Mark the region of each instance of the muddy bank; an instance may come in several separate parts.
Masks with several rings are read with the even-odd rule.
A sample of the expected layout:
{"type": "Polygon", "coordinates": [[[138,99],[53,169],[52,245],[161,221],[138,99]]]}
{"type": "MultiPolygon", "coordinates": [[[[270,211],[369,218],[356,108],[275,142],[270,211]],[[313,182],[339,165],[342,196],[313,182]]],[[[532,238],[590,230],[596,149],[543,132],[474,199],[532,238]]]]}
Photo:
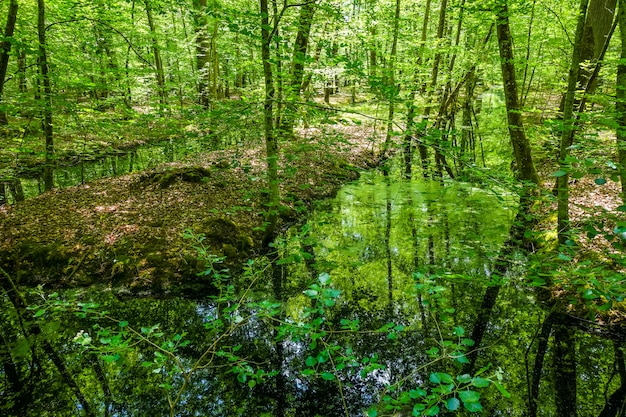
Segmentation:
{"type": "MultiPolygon", "coordinates": [[[[182,237],[185,229],[204,235],[208,251],[217,256],[225,256],[225,266],[233,268],[256,253],[262,232],[267,188],[264,172],[264,153],[260,147],[198,154],[181,162],[165,164],[151,171],[95,181],[89,184],[51,192],[10,207],[0,208],[0,264],[21,286],[74,287],[102,283],[134,291],[167,292],[198,287],[204,284],[196,274],[202,267],[189,240],[182,237]]],[[[358,177],[358,171],[378,164],[372,134],[361,128],[347,128],[338,136],[330,139],[315,131],[303,132],[306,136],[283,146],[281,190],[282,194],[281,225],[285,227],[305,215],[313,201],[332,197],[341,185],[358,177]]]]}

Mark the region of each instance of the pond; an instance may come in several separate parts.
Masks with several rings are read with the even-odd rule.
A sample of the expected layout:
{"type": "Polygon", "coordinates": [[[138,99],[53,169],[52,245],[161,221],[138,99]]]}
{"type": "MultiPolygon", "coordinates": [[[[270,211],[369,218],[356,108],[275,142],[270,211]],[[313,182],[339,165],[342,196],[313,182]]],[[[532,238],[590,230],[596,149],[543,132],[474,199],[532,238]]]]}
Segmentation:
{"type": "MultiPolygon", "coordinates": [[[[80,155],[59,161],[53,172],[55,188],[64,188],[93,181],[100,178],[115,177],[134,172],[142,171],[153,168],[163,163],[178,161],[190,155],[215,149],[215,145],[205,139],[189,137],[181,137],[173,139],[144,144],[125,151],[112,151],[104,156],[80,155]]],[[[17,169],[17,179],[7,182],[11,191],[17,180],[26,199],[43,193],[43,166],[32,168],[24,167],[17,169]]],[[[10,201],[16,197],[9,195],[10,201]]]]}
{"type": "Polygon", "coordinates": [[[51,295],[37,292],[28,299],[31,309],[14,314],[21,301],[10,294],[3,295],[2,318],[1,415],[13,416],[154,416],[379,416],[440,415],[475,412],[479,415],[556,415],[568,393],[561,388],[570,366],[576,367],[575,394],[578,416],[599,415],[620,383],[614,364],[621,353],[617,344],[586,329],[558,325],[525,280],[525,258],[514,251],[503,260],[501,254],[516,214],[516,197],[499,187],[484,188],[462,183],[399,179],[376,172],[365,172],[358,181],[342,188],[335,199],[321,203],[306,224],[293,228],[275,244],[281,259],[260,258],[250,262],[240,276],[230,277],[218,258],[206,253],[206,276],[214,280],[217,292],[211,297],[119,300],[106,287],[51,295]],[[574,362],[565,360],[569,350],[558,344],[567,339],[576,350],[574,362]],[[555,343],[546,322],[554,328],[555,343]],[[35,325],[24,320],[36,316],[35,325]]]}

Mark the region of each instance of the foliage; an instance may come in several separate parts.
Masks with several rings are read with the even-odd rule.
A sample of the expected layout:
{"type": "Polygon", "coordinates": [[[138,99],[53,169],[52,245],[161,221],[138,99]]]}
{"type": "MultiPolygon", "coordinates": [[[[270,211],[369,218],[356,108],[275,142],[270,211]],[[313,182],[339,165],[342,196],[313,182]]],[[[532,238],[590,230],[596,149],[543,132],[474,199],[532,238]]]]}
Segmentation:
{"type": "MultiPolygon", "coordinates": [[[[246,263],[241,281],[247,283],[248,287],[235,290],[234,280],[221,265],[224,258],[211,255],[203,244],[204,237],[187,231],[186,235],[205,262],[207,268],[198,274],[211,280],[217,290],[210,300],[204,320],[204,340],[213,341],[202,347],[196,357],[189,357],[188,352],[191,343],[184,328],[173,334],[164,333],[159,324],[147,325],[132,325],[126,320],[120,320],[94,302],[79,301],[73,296],[39,293],[44,302],[29,307],[33,319],[42,323],[60,320],[62,315],[71,313],[86,325],[72,339],[83,352],[96,354],[104,363],[123,369],[137,364],[159,377],[158,385],[167,399],[170,415],[176,415],[195,374],[224,367],[250,389],[269,382],[284,370],[277,368],[267,369],[266,364],[255,362],[243,346],[235,343],[237,332],[252,325],[276,335],[275,343],[289,342],[301,346],[304,363],[297,372],[303,380],[310,381],[317,379],[335,382],[342,393],[345,377],[358,374],[361,379],[375,378],[387,367],[380,362],[377,355],[360,357],[356,350],[344,342],[347,335],[379,335],[400,343],[408,328],[392,322],[374,330],[361,329],[359,321],[341,317],[336,328],[338,304],[341,300],[341,291],[334,288],[330,275],[324,272],[302,293],[309,301],[295,319],[281,318],[284,307],[281,302],[256,299],[252,293],[265,272],[253,261],[246,263]]],[[[486,367],[472,376],[465,374],[455,376],[445,372],[430,372],[428,385],[408,388],[403,380],[386,387],[385,392],[380,394],[380,405],[370,408],[369,415],[412,407],[414,415],[433,415],[441,406],[453,411],[462,405],[469,411],[476,412],[482,410],[479,391],[493,384],[504,396],[510,396],[501,384],[502,374],[500,370],[485,378],[486,367]]],[[[472,345],[472,341],[464,337],[464,328],[456,326],[450,339],[441,332],[438,346],[427,351],[430,361],[414,371],[416,375],[440,362],[452,361],[462,364],[466,362],[465,353],[472,345]]]]}

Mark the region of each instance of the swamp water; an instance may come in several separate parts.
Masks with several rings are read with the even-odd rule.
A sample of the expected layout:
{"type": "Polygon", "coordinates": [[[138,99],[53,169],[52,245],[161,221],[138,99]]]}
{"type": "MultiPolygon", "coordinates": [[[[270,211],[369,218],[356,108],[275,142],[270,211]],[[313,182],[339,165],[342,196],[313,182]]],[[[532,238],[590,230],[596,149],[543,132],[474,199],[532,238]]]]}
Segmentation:
{"type": "MultiPolygon", "coordinates": [[[[501,190],[486,190],[464,184],[392,180],[378,173],[368,172],[356,183],[343,187],[334,200],[322,203],[305,226],[293,229],[276,245],[283,259],[272,264],[263,259],[256,260],[241,277],[229,278],[214,257],[209,273],[220,281],[218,298],[196,301],[178,298],[118,300],[109,292],[95,289],[78,294],[78,316],[62,301],[70,295],[33,298],[31,302],[40,305],[28,314],[40,316],[37,331],[25,330],[4,296],[2,310],[2,355],[0,416],[301,416],[426,415],[465,414],[516,416],[527,415],[539,335],[546,313],[523,280],[524,258],[512,256],[503,275],[495,264],[515,216],[515,198],[501,190]],[[482,326],[485,334],[479,344],[469,340],[474,328],[482,326]],[[493,288],[499,288],[493,309],[484,309],[493,288]],[[493,381],[503,384],[511,395],[507,398],[493,381]]],[[[598,416],[609,396],[620,383],[614,371],[614,345],[609,341],[578,331],[574,336],[578,357],[578,416],[598,416]]],[[[536,416],[556,415],[554,363],[559,362],[552,345],[548,344],[539,378],[536,416]]]]}
{"type": "MultiPolygon", "coordinates": [[[[214,150],[214,145],[205,140],[186,137],[177,139],[166,140],[142,145],[127,151],[117,151],[107,155],[95,157],[83,157],[77,156],[74,160],[70,159],[59,163],[53,172],[55,188],[64,188],[89,182],[101,178],[115,177],[131,173],[150,169],[164,163],[178,161],[190,155],[206,151],[214,150]]],[[[42,168],[31,170],[26,167],[18,171],[18,178],[26,199],[43,193],[42,168]]]]}

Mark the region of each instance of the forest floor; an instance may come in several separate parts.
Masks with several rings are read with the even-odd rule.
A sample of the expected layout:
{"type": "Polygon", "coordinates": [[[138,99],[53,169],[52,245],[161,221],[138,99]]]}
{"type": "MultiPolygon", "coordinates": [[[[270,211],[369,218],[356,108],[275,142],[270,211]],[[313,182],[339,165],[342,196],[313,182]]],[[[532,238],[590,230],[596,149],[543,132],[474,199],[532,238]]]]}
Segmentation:
{"type": "MultiPolygon", "coordinates": [[[[267,191],[264,147],[257,142],[255,146],[243,145],[234,149],[198,154],[179,162],[164,164],[153,170],[99,180],[80,186],[56,190],[15,205],[0,207],[0,264],[21,284],[54,287],[75,287],[101,283],[136,291],[155,293],[194,288],[196,273],[204,268],[192,246],[194,242],[183,237],[184,231],[205,235],[204,244],[210,254],[226,258],[224,267],[233,267],[258,253],[263,224],[267,191]]],[[[378,151],[382,138],[370,127],[334,125],[325,132],[318,129],[302,129],[297,139],[283,144],[282,151],[280,227],[285,228],[298,222],[317,200],[333,197],[341,185],[359,177],[357,171],[379,165],[378,151]]]]}

